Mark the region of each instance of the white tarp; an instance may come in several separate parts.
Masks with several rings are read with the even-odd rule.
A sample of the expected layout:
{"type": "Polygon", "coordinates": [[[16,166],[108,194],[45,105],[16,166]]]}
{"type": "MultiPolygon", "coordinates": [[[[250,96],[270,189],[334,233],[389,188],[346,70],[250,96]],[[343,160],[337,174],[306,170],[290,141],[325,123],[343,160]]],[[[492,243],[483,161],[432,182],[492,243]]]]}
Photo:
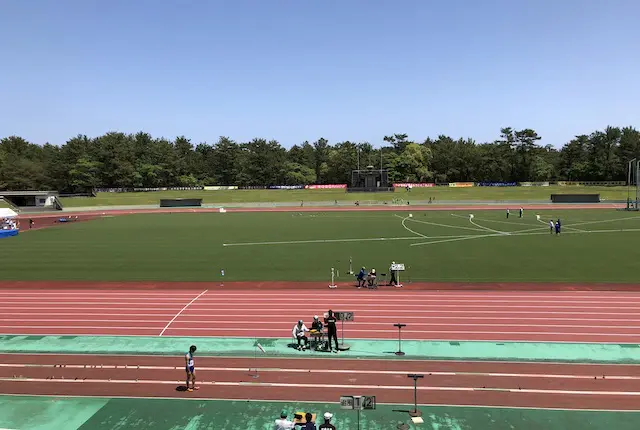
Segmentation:
{"type": "Polygon", "coordinates": [[[0,219],[11,218],[15,218],[17,215],[17,213],[11,209],[9,208],[0,208],[0,219]]]}

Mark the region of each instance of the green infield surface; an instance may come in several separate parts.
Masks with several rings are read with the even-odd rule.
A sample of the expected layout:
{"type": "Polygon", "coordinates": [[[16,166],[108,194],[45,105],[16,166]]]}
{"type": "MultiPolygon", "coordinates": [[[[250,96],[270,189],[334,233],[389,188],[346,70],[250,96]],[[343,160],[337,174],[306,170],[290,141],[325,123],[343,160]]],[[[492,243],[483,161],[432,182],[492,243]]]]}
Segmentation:
{"type": "Polygon", "coordinates": [[[637,249],[640,236],[640,214],[613,210],[526,211],[521,219],[514,210],[507,220],[504,210],[479,211],[471,208],[463,212],[434,211],[398,212],[303,212],[141,214],[109,217],[23,233],[16,237],[0,241],[0,252],[3,256],[1,280],[87,280],[120,281],[133,280],[180,281],[329,281],[331,268],[336,268],[336,282],[352,281],[354,276],[348,274],[350,257],[355,273],[360,267],[377,268],[378,274],[385,274],[392,260],[407,265],[401,276],[403,282],[617,282],[637,283],[637,249]],[[550,232],[549,221],[561,219],[561,235],[550,232]]]}
{"type": "MultiPolygon", "coordinates": [[[[297,411],[312,411],[322,415],[323,411],[329,410],[334,412],[333,422],[339,430],[357,429],[356,412],[336,410],[336,404],[308,403],[251,402],[204,400],[131,399],[19,397],[0,396],[0,425],[7,429],[49,430],[53,429],[76,430],[152,429],[157,430],[201,430],[208,429],[249,430],[273,430],[273,424],[280,410],[297,411]]],[[[609,428],[619,430],[631,430],[637,428],[637,421],[640,414],[635,412],[615,412],[455,407],[440,406],[429,407],[422,407],[424,423],[417,428],[444,430],[511,430],[515,428],[525,430],[562,430],[570,428],[587,430],[609,428]]],[[[375,410],[361,412],[360,429],[389,430],[397,428],[397,423],[406,421],[405,414],[394,412],[399,406],[381,405],[375,410]]]]}
{"type": "MultiPolygon", "coordinates": [[[[204,204],[260,202],[335,202],[344,203],[356,201],[391,202],[394,198],[412,201],[427,201],[431,198],[444,201],[549,201],[550,194],[559,193],[588,194],[600,194],[602,200],[626,201],[629,190],[625,187],[615,187],[551,186],[549,187],[474,187],[464,188],[442,187],[414,188],[408,192],[404,189],[398,188],[395,192],[383,193],[348,193],[343,189],[299,190],[229,190],[207,191],[176,191],[121,193],[98,193],[96,198],[62,198],[61,201],[66,208],[75,207],[100,206],[157,205],[160,199],[183,198],[203,199],[204,204]]],[[[635,199],[635,188],[630,196],[635,199]]]]}

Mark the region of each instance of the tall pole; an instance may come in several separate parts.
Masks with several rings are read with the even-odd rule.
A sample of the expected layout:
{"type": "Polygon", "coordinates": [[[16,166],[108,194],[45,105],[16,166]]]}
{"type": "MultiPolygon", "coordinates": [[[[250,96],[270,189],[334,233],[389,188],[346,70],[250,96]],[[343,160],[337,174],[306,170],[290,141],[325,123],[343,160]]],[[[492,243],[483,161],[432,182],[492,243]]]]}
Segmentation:
{"type": "MultiPolygon", "coordinates": [[[[628,192],[627,205],[627,209],[629,209],[629,205],[631,200],[630,197],[630,189],[632,178],[632,174],[633,164],[636,160],[636,158],[633,159],[629,161],[628,172],[628,192]]],[[[636,195],[637,193],[637,174],[636,176],[636,195]]],[[[637,201],[637,196],[636,199],[637,201]]]]}
{"type": "Polygon", "coordinates": [[[357,150],[357,162],[358,172],[360,169],[360,148],[358,145],[357,150]]]}
{"type": "Polygon", "coordinates": [[[635,209],[638,209],[638,176],[640,173],[640,164],[636,159],[636,204],[635,209]]]}

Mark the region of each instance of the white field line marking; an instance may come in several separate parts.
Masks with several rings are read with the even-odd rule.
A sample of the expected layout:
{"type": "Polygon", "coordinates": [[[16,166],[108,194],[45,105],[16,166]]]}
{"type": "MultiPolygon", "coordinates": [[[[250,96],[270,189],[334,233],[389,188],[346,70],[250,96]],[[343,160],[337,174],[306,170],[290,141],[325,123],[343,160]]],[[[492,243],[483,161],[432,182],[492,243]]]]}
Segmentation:
{"type": "MultiPolygon", "coordinates": [[[[502,313],[506,313],[510,309],[554,309],[567,310],[571,309],[592,310],[640,310],[640,304],[634,304],[630,306],[584,306],[560,305],[514,304],[444,304],[440,303],[428,304],[418,304],[390,303],[386,305],[384,309],[380,309],[381,304],[373,303],[362,303],[351,307],[356,311],[365,311],[374,310],[378,312],[399,312],[405,315],[406,308],[417,308],[415,312],[434,311],[429,308],[452,308],[457,309],[464,308],[474,310],[478,312],[495,308],[502,309],[502,313]]],[[[105,307],[63,306],[0,306],[0,310],[4,309],[9,310],[25,309],[32,310],[61,310],[65,309],[82,310],[134,310],[139,309],[138,304],[131,304],[131,307],[105,307]]],[[[189,310],[208,311],[239,311],[253,309],[264,309],[264,304],[247,302],[245,303],[231,303],[227,305],[209,307],[209,304],[193,304],[189,310]]],[[[304,300],[290,300],[289,305],[302,306],[310,302],[304,300]]],[[[149,307],[144,310],[154,310],[167,311],[171,308],[163,308],[149,307]]],[[[309,312],[324,308],[324,306],[309,306],[309,312]]],[[[122,303],[114,302],[113,305],[121,305],[122,303]]],[[[109,303],[102,303],[109,306],[109,303]]]]}
{"type": "Polygon", "coordinates": [[[162,336],[163,334],[172,323],[192,304],[199,298],[206,293],[207,293],[208,290],[204,290],[204,291],[194,298],[181,309],[166,325],[163,330],[162,330],[158,336],[162,336]]]}
{"type": "Polygon", "coordinates": [[[251,242],[229,243],[222,244],[223,247],[240,246],[276,245],[310,244],[315,243],[330,243],[353,242],[382,241],[414,240],[417,238],[415,237],[382,237],[378,238],[360,238],[338,239],[326,239],[304,240],[282,241],[260,242],[251,242]]]}
{"type": "MultiPolygon", "coordinates": [[[[464,226],[452,225],[436,223],[422,220],[420,220],[413,218],[409,218],[413,222],[442,227],[460,229],[480,232],[484,233],[486,231],[485,230],[474,228],[464,226]]],[[[402,219],[404,219],[404,217],[397,215],[393,215],[396,217],[402,219]]]]}
{"type": "Polygon", "coordinates": [[[468,219],[471,224],[476,226],[487,231],[488,231],[503,235],[508,235],[511,233],[496,230],[488,227],[482,226],[478,224],[474,221],[472,219],[468,219]]]}
{"type": "Polygon", "coordinates": [[[449,242],[453,242],[473,239],[477,239],[489,237],[493,236],[497,236],[497,234],[490,234],[488,235],[474,235],[456,238],[442,240],[438,240],[427,242],[422,242],[410,244],[410,246],[420,246],[436,244],[449,242]]]}
{"type": "Polygon", "coordinates": [[[428,239],[428,236],[426,236],[415,231],[406,226],[406,222],[409,218],[410,217],[406,217],[404,218],[403,218],[401,223],[404,229],[415,235],[419,237],[426,238],[428,239]]]}
{"type": "Polygon", "coordinates": [[[614,222],[618,221],[633,220],[640,220],[640,214],[639,216],[627,217],[612,219],[601,220],[591,221],[580,222],[571,224],[569,225],[578,226],[596,224],[614,222]]]}
{"type": "MultiPolygon", "coordinates": [[[[511,225],[518,226],[534,226],[531,224],[506,221],[498,220],[486,219],[482,218],[474,217],[475,220],[486,222],[498,223],[511,225]]],[[[451,216],[467,220],[470,218],[468,216],[464,216],[452,213],[451,216]]]]}
{"type": "MultiPolygon", "coordinates": [[[[635,337],[640,339],[640,333],[620,333],[612,332],[604,333],[582,332],[520,331],[487,331],[465,330],[405,330],[404,333],[417,334],[462,334],[507,335],[532,335],[555,336],[604,336],[635,337]]],[[[12,326],[0,325],[0,328],[19,329],[73,329],[96,330],[157,330],[157,327],[107,326],[30,326],[18,325],[12,326]]],[[[226,327],[222,328],[214,327],[170,327],[174,331],[199,331],[228,333],[235,332],[261,332],[272,333],[273,329],[246,328],[226,327]]],[[[350,333],[365,333],[370,334],[371,330],[348,329],[350,333]]],[[[397,334],[397,330],[376,330],[376,333],[393,333],[397,334]]]]}
{"type": "MultiPolygon", "coordinates": [[[[418,391],[449,391],[462,392],[491,391],[517,393],[574,395],[597,396],[629,396],[633,397],[640,396],[640,392],[630,391],[602,391],[568,390],[504,388],[459,387],[447,386],[417,386],[418,391]]],[[[100,383],[123,384],[168,385],[184,382],[180,380],[169,381],[165,380],[138,380],[132,379],[128,380],[102,379],[57,379],[35,378],[10,378],[2,377],[0,381],[48,383],[72,383],[81,384],[100,383]]],[[[260,387],[311,388],[317,389],[317,384],[284,383],[264,382],[234,382],[200,381],[199,386],[244,386],[253,388],[260,387]]],[[[379,390],[413,391],[415,387],[409,386],[378,385],[322,384],[323,388],[346,389],[379,390]]]]}
{"type": "MultiPolygon", "coordinates": [[[[516,232],[509,234],[493,234],[474,236],[470,236],[460,240],[475,238],[500,237],[506,237],[504,236],[515,237],[519,236],[542,235],[550,235],[546,232],[528,232],[522,231],[520,232],[516,232]]],[[[570,234],[582,234],[605,233],[609,233],[636,232],[640,232],[640,228],[638,229],[621,229],[599,230],[570,231],[561,233],[565,235],[570,234]]],[[[419,243],[414,243],[409,246],[413,246],[428,245],[434,243],[440,243],[438,242],[423,242],[419,243]]]]}
{"type": "MultiPolygon", "coordinates": [[[[478,409],[501,409],[516,410],[569,411],[592,412],[611,412],[633,414],[638,414],[637,410],[609,409],[549,408],[544,408],[532,406],[480,405],[462,405],[450,404],[428,403],[419,403],[420,406],[429,407],[473,408],[478,409]]],[[[39,395],[33,394],[29,397],[48,398],[77,398],[84,399],[91,398],[110,399],[114,398],[125,399],[164,400],[175,400],[175,397],[166,397],[128,396],[112,395],[107,398],[99,395],[49,395],[39,395]]],[[[299,400],[283,399],[268,399],[251,399],[250,402],[261,403],[285,403],[294,404],[299,403],[299,400]]],[[[195,402],[193,401],[202,402],[203,400],[212,401],[229,401],[229,399],[210,397],[205,398],[193,396],[181,398],[181,400],[195,402]]],[[[379,405],[402,406],[406,407],[406,404],[382,402],[377,402],[379,405]]],[[[2,393],[3,396],[24,397],[23,394],[2,393]]],[[[312,401],[316,403],[322,403],[322,401],[312,401]]]]}
{"type": "MultiPolygon", "coordinates": [[[[464,315],[464,320],[487,320],[530,321],[570,321],[593,322],[640,322],[640,319],[616,318],[596,318],[584,317],[566,318],[547,316],[543,317],[499,316],[468,316],[464,315]]],[[[460,320],[461,316],[432,316],[414,315],[404,314],[404,320],[460,320]]],[[[228,317],[230,314],[193,314],[183,315],[182,323],[186,317],[198,319],[198,322],[207,322],[201,318],[222,317],[228,317]]],[[[125,317],[134,315],[148,317],[169,317],[173,315],[145,314],[141,314],[137,313],[130,315],[102,313],[97,315],[101,317],[112,316],[125,317]]],[[[96,313],[66,313],[50,314],[48,313],[43,315],[88,316],[96,316],[96,313]]],[[[30,313],[23,313],[3,312],[3,315],[8,316],[14,315],[19,316],[30,316],[34,314],[30,313]]],[[[244,314],[234,313],[234,317],[245,318],[255,317],[255,313],[250,313],[244,314]]],[[[383,319],[396,320],[398,316],[375,315],[375,319],[383,319]]],[[[268,321],[272,317],[267,315],[262,317],[263,321],[268,321]]],[[[10,319],[0,319],[0,321],[14,321],[15,317],[10,319]]],[[[123,320],[114,319],[108,321],[119,322],[123,320]]],[[[67,320],[55,319],[55,321],[69,321],[67,320]]],[[[35,321],[31,320],[20,319],[20,321],[35,321]]],[[[584,315],[582,312],[574,314],[584,315]]],[[[610,313],[613,315],[620,315],[617,313],[610,313]]],[[[140,320],[131,320],[133,321],[140,322],[140,320]]]]}
{"type": "MultiPolygon", "coordinates": [[[[564,225],[562,227],[566,228],[564,229],[573,230],[579,232],[587,233],[588,231],[564,225]]],[[[539,220],[537,221],[547,226],[548,227],[550,227],[551,226],[547,223],[541,220],[539,220]]]]}
{"type": "MultiPolygon", "coordinates": [[[[596,377],[608,380],[640,380],[640,376],[622,375],[605,375],[605,379],[599,374],[578,374],[514,373],[486,372],[470,372],[428,371],[429,376],[457,376],[466,377],[470,376],[520,378],[565,379],[583,379],[592,380],[596,377]]],[[[182,370],[182,367],[174,366],[142,365],[95,365],[73,364],[28,364],[0,363],[0,368],[54,368],[77,369],[94,369],[109,370],[122,369],[135,371],[140,370],[182,370]]],[[[372,374],[399,375],[405,375],[409,373],[428,373],[423,370],[362,370],[347,369],[285,368],[257,367],[259,371],[266,373],[292,373],[315,374],[349,374],[368,375],[372,374]]],[[[247,367],[206,367],[198,366],[198,372],[247,372],[247,367]]]]}
{"type": "MultiPolygon", "coordinates": [[[[640,329],[640,326],[620,325],[584,325],[562,324],[526,324],[520,323],[516,324],[494,323],[465,323],[411,322],[410,326],[421,326],[430,327],[434,326],[457,327],[506,327],[567,328],[611,329],[640,329]]],[[[15,326],[28,328],[30,325],[21,324],[25,322],[46,322],[61,323],[65,322],[100,323],[141,323],[150,324],[162,322],[163,321],[145,320],[107,319],[47,319],[37,318],[35,319],[20,319],[20,323],[15,326]]],[[[190,321],[180,320],[175,322],[175,324],[197,324],[201,325],[208,324],[231,324],[235,325],[232,329],[240,329],[244,325],[255,325],[254,321],[232,320],[216,320],[200,319],[197,321],[190,321]]],[[[350,322],[350,326],[377,326],[388,327],[389,323],[373,321],[364,321],[350,322]]],[[[261,325],[267,326],[283,327],[289,324],[289,320],[272,321],[266,320],[262,320],[261,325]]],[[[0,319],[0,321],[15,321],[15,319],[0,319]]],[[[617,321],[624,322],[622,319],[617,321]]]]}

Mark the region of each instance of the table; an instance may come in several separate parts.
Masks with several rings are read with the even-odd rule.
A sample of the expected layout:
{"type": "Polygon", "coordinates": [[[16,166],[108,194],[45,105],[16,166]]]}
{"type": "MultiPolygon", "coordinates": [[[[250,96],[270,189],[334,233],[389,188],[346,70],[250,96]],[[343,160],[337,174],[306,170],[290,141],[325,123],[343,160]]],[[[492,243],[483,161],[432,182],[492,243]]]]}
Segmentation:
{"type": "Polygon", "coordinates": [[[318,349],[318,343],[322,344],[322,339],[324,338],[324,334],[323,331],[312,330],[308,333],[310,333],[310,337],[312,338],[312,343],[316,343],[315,344],[316,349],[318,349]]]}

